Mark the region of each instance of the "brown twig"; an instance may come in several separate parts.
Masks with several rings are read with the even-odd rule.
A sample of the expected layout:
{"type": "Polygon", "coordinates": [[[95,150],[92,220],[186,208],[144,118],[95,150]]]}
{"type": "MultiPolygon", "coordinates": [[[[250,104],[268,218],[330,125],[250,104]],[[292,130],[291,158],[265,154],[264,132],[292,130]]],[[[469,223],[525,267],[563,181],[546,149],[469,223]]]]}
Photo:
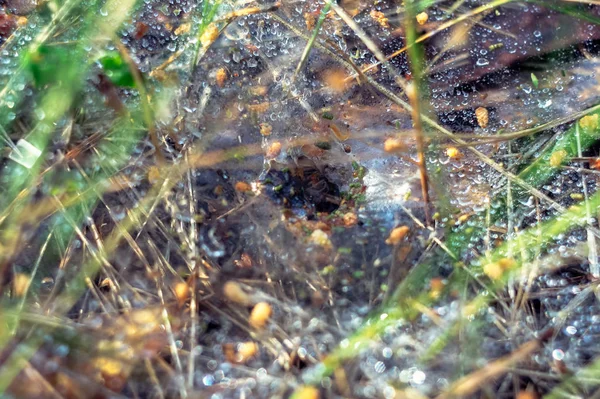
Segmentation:
{"type": "Polygon", "coordinates": [[[452,384],[448,390],[436,397],[439,399],[446,399],[454,397],[464,397],[472,394],[478,391],[482,385],[491,379],[495,378],[509,371],[512,366],[526,359],[541,348],[544,342],[552,335],[553,331],[548,329],[540,338],[526,342],[510,354],[489,363],[485,366],[469,374],[452,384]]]}
{"type": "Polygon", "coordinates": [[[413,120],[413,124],[415,132],[415,137],[417,145],[418,159],[418,165],[420,174],[422,193],[424,205],[425,217],[427,225],[431,225],[431,219],[429,209],[429,194],[427,170],[425,156],[425,143],[421,118],[420,104],[414,83],[410,84],[407,88],[406,94],[407,93],[412,109],[411,111],[413,120]]]}

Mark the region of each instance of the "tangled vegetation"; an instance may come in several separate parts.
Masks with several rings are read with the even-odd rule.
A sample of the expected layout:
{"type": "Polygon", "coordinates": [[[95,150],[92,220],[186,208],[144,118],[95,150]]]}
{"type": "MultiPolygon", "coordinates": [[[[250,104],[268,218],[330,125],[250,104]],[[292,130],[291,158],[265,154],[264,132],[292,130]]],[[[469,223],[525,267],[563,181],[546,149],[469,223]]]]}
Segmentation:
{"type": "Polygon", "coordinates": [[[0,11],[0,397],[15,398],[459,398],[600,398],[600,261],[598,254],[600,99],[600,8],[596,1],[538,0],[338,0],[3,0],[0,11]]]}

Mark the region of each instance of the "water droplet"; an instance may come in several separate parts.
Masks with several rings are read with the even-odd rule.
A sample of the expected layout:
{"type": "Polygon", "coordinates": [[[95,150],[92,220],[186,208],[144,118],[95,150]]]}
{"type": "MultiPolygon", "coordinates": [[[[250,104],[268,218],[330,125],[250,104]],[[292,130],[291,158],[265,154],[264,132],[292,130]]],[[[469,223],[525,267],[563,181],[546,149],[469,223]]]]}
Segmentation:
{"type": "Polygon", "coordinates": [[[476,61],[476,65],[479,66],[484,66],[489,65],[489,60],[485,58],[480,58],[476,61]]]}
{"type": "Polygon", "coordinates": [[[419,385],[423,384],[426,378],[426,374],[422,371],[420,370],[416,370],[413,374],[412,378],[412,382],[419,385]]]}
{"type": "Polygon", "coordinates": [[[553,360],[554,359],[560,361],[564,360],[565,354],[561,349],[555,349],[552,353],[553,360]]]}
{"type": "Polygon", "coordinates": [[[386,369],[386,368],[385,364],[381,361],[377,361],[379,362],[375,363],[374,368],[375,372],[379,373],[383,373],[386,369]]]}

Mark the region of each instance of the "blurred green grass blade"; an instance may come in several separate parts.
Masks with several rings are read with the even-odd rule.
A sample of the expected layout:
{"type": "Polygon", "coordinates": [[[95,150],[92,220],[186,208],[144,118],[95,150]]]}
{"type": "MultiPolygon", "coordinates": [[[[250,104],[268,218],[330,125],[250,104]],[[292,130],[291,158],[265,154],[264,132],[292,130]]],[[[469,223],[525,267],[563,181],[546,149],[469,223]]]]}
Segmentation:
{"type": "Polygon", "coordinates": [[[51,46],[42,44],[35,49],[29,52],[25,58],[25,62],[31,72],[35,86],[41,88],[51,84],[68,84],[68,82],[56,80],[67,77],[61,71],[68,69],[71,62],[71,49],[61,46],[51,46]]]}
{"type": "Polygon", "coordinates": [[[111,52],[100,58],[99,62],[108,78],[118,87],[128,87],[132,88],[135,87],[135,80],[129,69],[129,65],[124,61],[121,55],[117,52],[111,52]]]}
{"type": "MultiPolygon", "coordinates": [[[[0,180],[4,189],[0,205],[0,209],[5,209],[16,199],[18,194],[35,180],[41,166],[48,143],[60,118],[66,113],[72,104],[72,100],[79,86],[75,83],[67,86],[53,87],[43,97],[40,105],[36,112],[39,118],[33,130],[27,134],[24,138],[28,143],[40,151],[40,154],[30,167],[11,160],[1,172],[0,180]]],[[[59,79],[81,79],[83,76],[77,68],[69,68],[61,72],[59,79]]]]}
{"type": "Polygon", "coordinates": [[[43,44],[52,36],[76,7],[82,3],[78,0],[66,0],[53,16],[43,13],[35,13],[30,16],[26,25],[17,29],[2,47],[1,56],[3,63],[0,73],[0,126],[5,129],[15,119],[15,111],[21,102],[26,85],[30,82],[31,77],[28,65],[28,55],[43,44]]]}
{"type": "MultiPolygon", "coordinates": [[[[88,6],[84,25],[76,34],[87,39],[80,41],[70,55],[70,63],[65,63],[64,67],[57,70],[54,78],[44,75],[50,72],[41,69],[37,84],[48,85],[41,98],[39,107],[36,113],[38,120],[33,130],[26,136],[26,140],[44,153],[47,145],[56,128],[56,125],[70,108],[75,96],[82,86],[89,65],[87,48],[88,40],[110,39],[128,16],[136,2],[135,0],[120,1],[110,0],[106,2],[98,2],[84,3],[88,6]],[[98,7],[102,7],[110,13],[104,17],[98,7]]],[[[43,158],[42,154],[32,167],[26,167],[16,162],[9,162],[2,171],[1,179],[7,187],[4,193],[1,210],[14,201],[19,192],[35,183],[38,178],[38,174],[43,158]]],[[[12,354],[12,358],[4,364],[0,373],[0,392],[4,392],[13,379],[26,363],[27,359],[32,355],[39,345],[35,336],[20,345],[12,354]]],[[[92,207],[99,193],[92,190],[89,198],[84,196],[78,206],[73,207],[63,215],[63,219],[69,218],[75,224],[79,223],[92,207]]],[[[3,232],[2,243],[11,242],[9,235],[17,232],[18,220],[10,220],[6,224],[10,227],[3,232]]],[[[0,333],[0,344],[7,345],[13,334],[13,330],[4,328],[0,333]]],[[[27,202],[27,198],[19,199],[21,209],[27,202]]],[[[105,159],[114,168],[113,157],[109,157],[105,159]]],[[[132,146],[138,142],[134,139],[129,141],[132,146]]],[[[100,174],[95,178],[99,180],[106,177],[100,174]]],[[[133,148],[125,146],[123,151],[129,151],[133,148]]],[[[60,216],[54,222],[61,224],[60,216]]],[[[88,269],[84,267],[82,271],[87,275],[88,269]]],[[[64,239],[70,234],[66,230],[64,239]]],[[[115,169],[109,168],[111,174],[115,169]]],[[[128,119],[129,122],[136,119],[128,119]]]]}
{"type": "MultiPolygon", "coordinates": [[[[595,111],[586,116],[592,123],[581,126],[581,119],[573,123],[558,139],[553,146],[549,147],[536,157],[534,161],[519,173],[517,177],[534,187],[541,187],[560,170],[561,166],[573,158],[578,156],[577,133],[578,123],[580,127],[579,132],[581,143],[581,149],[584,151],[596,143],[600,138],[600,124],[592,122],[600,118],[600,111],[595,111]]],[[[451,250],[460,254],[472,240],[482,237],[486,229],[485,215],[481,213],[470,218],[468,222],[456,228],[448,234],[446,243],[451,250]]],[[[505,217],[505,197],[493,198],[494,212],[491,216],[491,225],[505,217]]],[[[513,190],[514,203],[518,203],[518,200],[526,197],[528,192],[516,186],[513,190]]]]}
{"type": "Polygon", "coordinates": [[[418,0],[413,2],[415,6],[415,11],[420,12],[427,10],[430,7],[434,5],[439,1],[437,0],[418,0]]]}
{"type": "Polygon", "coordinates": [[[312,34],[308,41],[302,54],[299,62],[295,71],[294,78],[298,75],[304,67],[314,43],[318,36],[327,15],[331,8],[331,0],[328,0],[326,4],[323,7],[320,13],[319,18],[317,21],[312,34]]]}
{"type": "MultiPolygon", "coordinates": [[[[554,145],[539,156],[527,167],[523,171],[519,173],[520,177],[536,186],[541,186],[567,162],[572,158],[578,156],[577,136],[576,125],[574,124],[558,139],[554,145]]],[[[580,126],[581,148],[584,150],[590,147],[600,139],[600,125],[595,127],[586,125],[582,126],[579,120],[578,122],[580,126]]],[[[596,111],[583,118],[600,118],[600,111],[596,111]]]]}
{"type": "Polygon", "coordinates": [[[192,64],[190,69],[193,73],[197,65],[201,56],[202,42],[202,36],[205,32],[207,28],[216,16],[221,4],[221,0],[203,0],[202,10],[200,17],[200,23],[197,29],[196,39],[197,41],[194,51],[194,55],[192,58],[192,64]]]}
{"type": "Polygon", "coordinates": [[[5,362],[0,373],[0,393],[4,393],[23,368],[27,367],[30,358],[34,355],[36,351],[42,343],[42,339],[36,337],[32,339],[26,345],[20,344],[15,350],[11,352],[9,357],[5,362]]]}
{"type": "MultiPolygon", "coordinates": [[[[45,83],[52,83],[42,96],[39,108],[33,113],[38,116],[37,123],[32,131],[23,138],[42,153],[32,167],[27,167],[11,160],[4,169],[0,178],[5,188],[0,205],[0,209],[4,209],[15,200],[18,193],[34,181],[37,175],[47,147],[56,125],[71,106],[75,96],[83,85],[83,81],[89,65],[88,59],[87,40],[110,39],[125,19],[135,4],[135,0],[120,1],[112,0],[105,4],[101,2],[89,2],[85,22],[75,33],[79,36],[89,39],[80,41],[68,54],[63,48],[52,47],[52,51],[57,52],[52,58],[60,58],[60,61],[54,60],[62,66],[54,71],[53,66],[45,66],[39,70],[39,78],[45,83]],[[111,14],[105,16],[101,15],[100,8],[104,8],[118,14],[116,17],[111,14]]],[[[39,48],[34,48],[31,52],[35,55],[39,48]]]]}
{"type": "MultiPolygon", "coordinates": [[[[411,308],[411,297],[399,297],[397,303],[391,305],[372,317],[351,337],[324,359],[321,368],[313,370],[309,373],[312,382],[320,378],[330,374],[334,369],[340,366],[342,361],[348,359],[356,357],[361,349],[365,347],[389,326],[398,324],[403,320],[410,321],[418,312],[411,308]]],[[[488,262],[496,261],[505,258],[515,251],[515,247],[519,248],[518,253],[524,253],[523,248],[532,259],[539,250],[555,240],[559,235],[567,232],[573,228],[587,224],[586,207],[582,203],[570,208],[564,213],[555,218],[543,223],[539,226],[532,227],[506,242],[492,252],[489,257],[480,258],[478,262],[480,266],[488,262]]],[[[450,340],[451,336],[459,330],[454,323],[429,349],[426,353],[426,358],[431,358],[438,354],[450,340]]],[[[488,293],[482,293],[470,301],[469,307],[475,311],[487,305],[494,297],[488,293]]],[[[600,191],[589,198],[588,205],[594,210],[600,209],[600,191]]],[[[415,300],[426,305],[432,301],[425,292],[415,300]]],[[[504,278],[497,281],[494,287],[498,289],[504,287],[509,277],[508,273],[504,278]]],[[[524,260],[514,259],[517,263],[512,273],[516,273],[524,260]]],[[[461,317],[470,317],[468,314],[461,317]]]]}
{"type": "MultiPolygon", "coordinates": [[[[69,201],[64,210],[51,217],[50,229],[56,231],[55,236],[56,246],[66,247],[75,234],[74,226],[79,226],[95,207],[105,190],[107,181],[125,166],[130,159],[130,155],[146,134],[142,124],[142,111],[137,111],[119,120],[104,140],[98,144],[98,154],[93,156],[90,163],[96,171],[84,176],[77,170],[70,171],[71,176],[64,176],[54,180],[68,182],[72,187],[62,187],[68,191],[64,194],[77,198],[74,202],[69,201]]],[[[60,255],[56,251],[49,251],[48,257],[55,259],[45,259],[44,264],[55,264],[60,255]]]]}
{"type": "MultiPolygon", "coordinates": [[[[502,278],[489,285],[491,290],[499,290],[506,286],[511,275],[515,275],[525,262],[529,262],[536,258],[541,251],[561,235],[579,226],[585,226],[588,222],[587,211],[586,207],[590,207],[594,213],[600,209],[600,192],[596,192],[588,201],[577,204],[558,216],[538,226],[531,227],[505,242],[497,248],[488,256],[481,257],[474,263],[478,269],[489,263],[496,262],[507,257],[515,261],[515,267],[502,278]],[[513,258],[511,254],[518,254],[527,258],[513,258]]],[[[481,309],[494,299],[488,292],[478,295],[471,303],[474,308],[481,309]]],[[[432,345],[427,354],[428,359],[434,358],[444,347],[440,345],[432,345]]]]}

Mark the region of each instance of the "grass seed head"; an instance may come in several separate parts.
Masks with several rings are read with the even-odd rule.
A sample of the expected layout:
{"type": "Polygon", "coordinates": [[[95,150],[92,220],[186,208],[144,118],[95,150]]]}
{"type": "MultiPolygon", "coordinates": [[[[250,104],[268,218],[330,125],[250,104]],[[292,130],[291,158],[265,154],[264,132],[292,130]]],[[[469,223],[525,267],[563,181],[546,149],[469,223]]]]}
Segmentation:
{"type": "Polygon", "coordinates": [[[533,391],[526,391],[524,390],[517,393],[516,399],[538,399],[539,397],[537,393],[533,391]]]}
{"type": "Polygon", "coordinates": [[[228,78],[228,74],[226,69],[222,67],[217,70],[215,74],[215,80],[218,87],[223,88],[228,78]]]}
{"type": "Polygon", "coordinates": [[[290,399],[319,399],[320,397],[320,393],[318,389],[316,387],[312,386],[302,386],[295,390],[290,399]]]}
{"type": "Polygon", "coordinates": [[[310,241],[315,244],[321,247],[326,248],[331,248],[332,244],[327,233],[320,229],[315,229],[312,233],[310,237],[310,241]]]}
{"type": "Polygon", "coordinates": [[[314,28],[316,23],[317,17],[315,14],[306,12],[305,14],[304,12],[304,18],[306,26],[306,28],[308,31],[312,31],[314,28]]]}
{"type": "Polygon", "coordinates": [[[584,129],[593,130],[594,130],[598,129],[599,123],[598,118],[599,120],[599,118],[598,114],[593,114],[591,115],[587,115],[581,118],[579,122],[580,127],[584,129]]]}
{"type": "Polygon", "coordinates": [[[235,183],[235,190],[243,193],[252,191],[252,187],[249,183],[241,181],[239,181],[235,183]]]}
{"type": "Polygon", "coordinates": [[[564,150],[558,150],[553,152],[550,156],[549,161],[550,166],[554,167],[558,167],[564,162],[568,155],[568,153],[564,150]]]}
{"type": "Polygon", "coordinates": [[[266,158],[269,159],[277,158],[281,152],[281,143],[278,141],[276,141],[272,143],[271,144],[267,150],[267,152],[265,155],[266,158]]]}
{"type": "Polygon", "coordinates": [[[497,280],[501,278],[506,272],[514,267],[516,263],[513,259],[509,258],[502,258],[496,262],[492,262],[484,265],[483,270],[488,277],[493,280],[497,280]]]}
{"type": "Polygon", "coordinates": [[[347,227],[353,226],[358,222],[358,218],[356,214],[353,212],[349,212],[345,214],[344,213],[343,219],[344,225],[347,227]]]}
{"type": "Polygon", "coordinates": [[[267,95],[268,93],[268,87],[266,86],[261,85],[257,86],[251,86],[248,90],[251,95],[259,97],[263,97],[267,95]]]}
{"type": "Polygon", "coordinates": [[[258,352],[259,348],[257,343],[253,342],[243,342],[238,345],[236,360],[241,363],[246,362],[256,356],[258,352]]]}
{"type": "Polygon", "coordinates": [[[370,15],[373,20],[378,23],[381,27],[385,29],[389,29],[390,27],[388,19],[383,12],[375,10],[371,10],[370,15]]]}
{"type": "Polygon", "coordinates": [[[407,235],[410,230],[408,226],[401,226],[392,230],[387,240],[386,239],[386,244],[391,245],[396,245],[400,243],[407,235]]]}
{"type": "Polygon", "coordinates": [[[347,74],[342,70],[336,69],[332,69],[334,70],[329,70],[324,73],[323,81],[328,88],[334,92],[339,93],[344,92],[347,86],[346,80],[347,74]]]}
{"type": "Polygon", "coordinates": [[[272,127],[270,124],[266,123],[262,123],[259,125],[260,129],[260,134],[263,136],[270,136],[272,133],[272,127]]]}
{"type": "Polygon", "coordinates": [[[460,215],[457,219],[457,221],[459,224],[463,224],[469,220],[472,215],[473,214],[468,213],[460,215]]]}
{"type": "Polygon", "coordinates": [[[133,342],[161,329],[161,313],[160,309],[136,309],[127,314],[126,323],[124,326],[123,330],[128,339],[133,342]]]}
{"type": "Polygon", "coordinates": [[[475,111],[475,113],[478,125],[482,128],[486,128],[488,126],[489,118],[489,113],[487,109],[483,107],[478,107],[475,111]]]}
{"type": "Polygon", "coordinates": [[[397,138],[388,138],[384,143],[384,151],[389,153],[400,152],[406,150],[407,147],[405,143],[401,140],[397,138]]]}
{"type": "Polygon", "coordinates": [[[180,25],[175,29],[174,33],[178,36],[189,33],[191,29],[192,25],[191,23],[184,23],[180,25]]]}
{"type": "Polygon", "coordinates": [[[443,279],[439,277],[436,277],[431,279],[430,284],[430,290],[429,294],[431,298],[435,299],[439,298],[445,286],[445,283],[443,279]]]}
{"type": "Polygon", "coordinates": [[[258,302],[253,308],[250,314],[249,320],[249,324],[253,327],[257,329],[263,329],[267,324],[272,314],[272,309],[271,305],[265,302],[258,302]]]}
{"type": "Polygon", "coordinates": [[[499,260],[498,263],[503,269],[507,270],[513,268],[516,264],[516,262],[511,258],[503,258],[499,260]]]}
{"type": "Polygon", "coordinates": [[[183,282],[177,282],[173,288],[174,293],[178,303],[180,305],[186,302],[189,297],[190,292],[190,288],[187,283],[183,282]]]}
{"type": "Polygon", "coordinates": [[[484,264],[483,270],[486,275],[492,280],[498,280],[502,277],[504,273],[504,269],[497,263],[496,262],[492,262],[485,265],[484,264]]]}
{"type": "Polygon", "coordinates": [[[153,165],[148,168],[148,183],[153,184],[159,181],[161,175],[158,167],[153,165]]]}
{"type": "Polygon", "coordinates": [[[28,275],[21,273],[17,273],[14,277],[12,284],[12,289],[13,289],[12,293],[14,297],[23,297],[27,291],[31,281],[30,277],[28,275]]]}
{"type": "Polygon", "coordinates": [[[269,159],[273,159],[280,155],[282,149],[282,145],[280,142],[276,141],[271,144],[268,149],[266,153],[266,158],[269,159]]]}
{"type": "Polygon", "coordinates": [[[446,155],[451,159],[458,160],[462,158],[464,156],[463,155],[458,148],[454,147],[450,147],[446,149],[446,155]]]}
{"type": "Polygon", "coordinates": [[[427,13],[426,12],[422,12],[416,15],[416,20],[419,25],[423,25],[427,22],[429,17],[427,13]]]}
{"type": "Polygon", "coordinates": [[[219,30],[216,24],[212,23],[207,26],[205,30],[202,34],[200,38],[201,43],[203,47],[207,48],[218,38],[219,34],[219,30]]]}
{"type": "Polygon", "coordinates": [[[118,376],[122,374],[124,370],[122,361],[113,358],[107,357],[99,357],[95,359],[93,363],[95,368],[105,377],[113,377],[118,376]]]}
{"type": "Polygon", "coordinates": [[[223,286],[223,293],[226,298],[231,302],[245,306],[248,306],[252,304],[251,296],[247,293],[245,291],[240,284],[234,281],[227,281],[223,286]]]}

